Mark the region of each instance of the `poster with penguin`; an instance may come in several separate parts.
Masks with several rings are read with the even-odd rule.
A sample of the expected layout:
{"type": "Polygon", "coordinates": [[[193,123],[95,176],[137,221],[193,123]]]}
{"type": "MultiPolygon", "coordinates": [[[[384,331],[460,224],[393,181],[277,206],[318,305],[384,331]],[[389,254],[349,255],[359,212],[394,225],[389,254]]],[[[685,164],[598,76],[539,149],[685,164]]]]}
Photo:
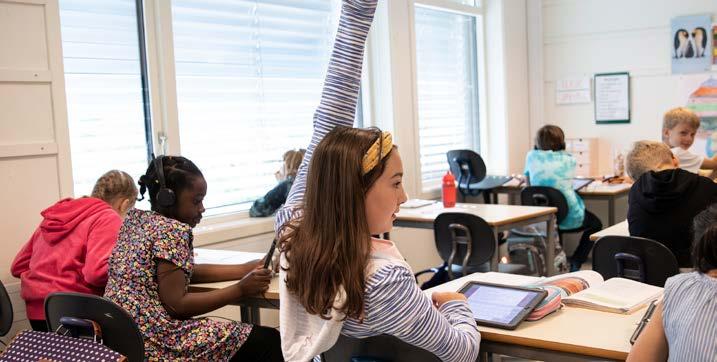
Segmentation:
{"type": "Polygon", "coordinates": [[[712,23],[710,14],[699,15],[683,16],[673,18],[671,22],[671,36],[672,74],[682,74],[708,72],[711,68],[712,58],[712,44],[710,31],[712,23]]]}

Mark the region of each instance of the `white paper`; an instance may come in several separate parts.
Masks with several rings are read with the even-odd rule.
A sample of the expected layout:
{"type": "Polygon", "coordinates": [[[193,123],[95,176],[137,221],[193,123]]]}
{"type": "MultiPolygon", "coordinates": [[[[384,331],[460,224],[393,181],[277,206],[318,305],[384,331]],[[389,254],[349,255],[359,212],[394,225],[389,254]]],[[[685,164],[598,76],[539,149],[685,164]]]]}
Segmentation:
{"type": "Polygon", "coordinates": [[[591,95],[590,78],[584,77],[586,78],[561,79],[556,82],[556,104],[564,105],[565,104],[570,104],[591,103],[591,95]]]}
{"type": "Polygon", "coordinates": [[[616,75],[596,75],[595,80],[595,117],[596,121],[624,120],[629,120],[629,74],[618,74],[616,75]]]}
{"type": "Polygon", "coordinates": [[[417,208],[430,205],[435,203],[438,201],[432,200],[414,199],[410,199],[405,202],[405,203],[401,205],[401,208],[405,208],[409,209],[413,208],[417,208]]]}
{"type": "Polygon", "coordinates": [[[199,248],[194,248],[194,260],[195,264],[220,264],[225,265],[242,264],[250,261],[264,258],[265,253],[246,252],[223,250],[219,250],[199,248]]]}

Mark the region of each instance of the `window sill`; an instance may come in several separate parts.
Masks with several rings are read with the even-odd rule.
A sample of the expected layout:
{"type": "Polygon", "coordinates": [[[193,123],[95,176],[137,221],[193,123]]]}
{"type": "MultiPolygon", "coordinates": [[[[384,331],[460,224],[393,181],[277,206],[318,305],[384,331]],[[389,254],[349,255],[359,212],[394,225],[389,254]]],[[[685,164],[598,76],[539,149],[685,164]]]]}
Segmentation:
{"type": "Polygon", "coordinates": [[[262,234],[269,233],[274,231],[274,216],[269,217],[257,218],[239,218],[227,219],[198,226],[194,228],[195,246],[200,246],[244,238],[262,234]]]}

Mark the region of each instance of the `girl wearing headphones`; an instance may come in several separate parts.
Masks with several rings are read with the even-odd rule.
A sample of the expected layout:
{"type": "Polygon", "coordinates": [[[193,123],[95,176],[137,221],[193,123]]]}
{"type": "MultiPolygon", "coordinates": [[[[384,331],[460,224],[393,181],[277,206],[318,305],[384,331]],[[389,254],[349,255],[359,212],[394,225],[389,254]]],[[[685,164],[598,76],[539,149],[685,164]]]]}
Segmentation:
{"type": "Polygon", "coordinates": [[[134,209],[128,215],[120,231],[117,244],[110,257],[109,279],[104,296],[117,303],[132,315],[144,337],[146,358],[161,360],[200,360],[223,361],[231,360],[254,361],[282,361],[278,331],[273,329],[230,321],[219,321],[195,316],[207,313],[248,296],[263,293],[268,287],[271,278],[269,270],[262,268],[259,260],[240,265],[211,265],[193,264],[193,229],[200,221],[204,210],[203,201],[207,191],[207,184],[201,172],[193,162],[181,156],[157,156],[139,181],[141,195],[148,191],[152,211],[134,209]],[[192,293],[187,292],[188,284],[223,281],[241,280],[232,286],[210,292],[192,293]]]}

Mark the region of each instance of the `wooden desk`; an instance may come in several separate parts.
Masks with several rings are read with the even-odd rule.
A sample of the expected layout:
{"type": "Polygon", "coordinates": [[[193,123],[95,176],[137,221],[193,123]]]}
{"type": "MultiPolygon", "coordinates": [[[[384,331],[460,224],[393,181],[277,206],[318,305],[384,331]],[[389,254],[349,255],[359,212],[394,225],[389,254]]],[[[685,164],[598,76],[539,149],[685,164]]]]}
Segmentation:
{"type": "Polygon", "coordinates": [[[623,236],[629,236],[628,222],[626,220],[621,222],[590,235],[590,240],[595,241],[600,238],[604,236],[612,235],[623,236]]]}
{"type": "MultiPolygon", "coordinates": [[[[624,315],[566,306],[538,321],[525,321],[514,331],[478,326],[481,333],[481,354],[497,353],[535,360],[556,361],[583,361],[587,359],[600,359],[625,360],[631,348],[629,340],[644,312],[644,308],[626,316],[624,315]]],[[[435,291],[458,291],[468,280],[474,280],[519,285],[525,285],[528,278],[521,276],[511,283],[512,278],[500,273],[476,273],[424,291],[429,295],[435,291]]]]}
{"type": "MultiPolygon", "coordinates": [[[[242,300],[232,304],[240,307],[241,317],[241,321],[247,323],[256,324],[260,324],[259,308],[279,309],[279,281],[278,274],[272,278],[268,289],[263,296],[256,296],[244,298],[242,300]]],[[[203,249],[195,248],[195,263],[200,264],[206,263],[219,264],[240,264],[249,261],[264,258],[264,253],[257,253],[236,251],[203,249]]],[[[190,284],[189,289],[190,292],[205,292],[217,289],[221,289],[235,284],[238,281],[227,281],[222,282],[195,284],[190,284]]]]}
{"type": "MultiPolygon", "coordinates": [[[[602,200],[608,202],[608,226],[616,224],[616,204],[618,199],[626,198],[632,185],[627,183],[619,184],[604,184],[596,181],[579,190],[578,193],[584,200],[602,200]]],[[[491,191],[496,194],[501,193],[507,194],[509,204],[520,204],[520,193],[525,186],[524,184],[519,185],[499,186],[491,191]]]]}
{"type": "Polygon", "coordinates": [[[593,182],[577,192],[585,200],[604,200],[608,202],[608,226],[616,225],[616,201],[621,198],[627,198],[632,185],[627,183],[610,185],[604,185],[601,183],[597,183],[593,182]]]}
{"type": "MultiPolygon", "coordinates": [[[[468,213],[481,217],[492,227],[496,242],[496,251],[498,250],[498,233],[513,228],[542,222],[546,222],[547,238],[546,262],[548,275],[556,274],[554,263],[555,238],[553,234],[555,214],[558,210],[553,207],[542,207],[488,204],[458,204],[453,208],[444,208],[441,203],[437,202],[426,206],[410,209],[402,208],[394,222],[395,226],[432,229],[435,218],[442,213],[449,212],[468,213]]],[[[499,260],[499,252],[496,252],[491,261],[491,270],[497,271],[499,260]]]]}

